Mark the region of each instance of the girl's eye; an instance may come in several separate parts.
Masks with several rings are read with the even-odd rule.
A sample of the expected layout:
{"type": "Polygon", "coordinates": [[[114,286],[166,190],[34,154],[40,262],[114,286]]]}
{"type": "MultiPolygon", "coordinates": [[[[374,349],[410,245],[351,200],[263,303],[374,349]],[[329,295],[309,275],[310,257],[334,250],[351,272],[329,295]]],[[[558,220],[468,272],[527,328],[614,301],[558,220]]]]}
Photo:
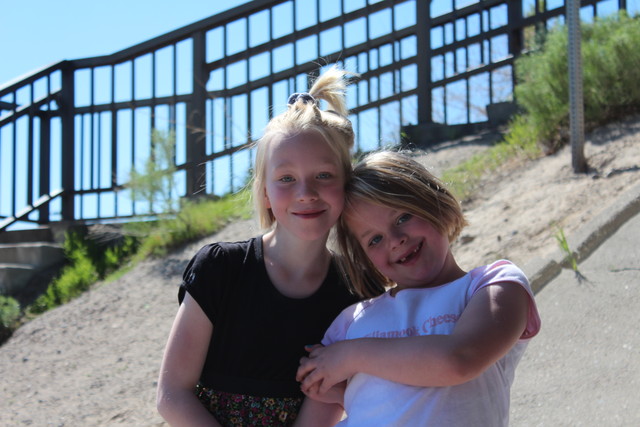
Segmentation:
{"type": "Polygon", "coordinates": [[[293,180],[295,179],[291,176],[284,176],[280,178],[279,181],[287,183],[295,181],[293,180]]]}
{"type": "Polygon", "coordinates": [[[323,173],[319,173],[317,177],[320,179],[328,179],[332,177],[332,174],[328,172],[321,172],[323,173]]]}
{"type": "Polygon", "coordinates": [[[377,245],[382,239],[382,236],[378,235],[376,235],[370,240],[368,245],[369,247],[377,245]]]}
{"type": "Polygon", "coordinates": [[[399,225],[404,223],[411,219],[412,215],[407,213],[403,214],[397,219],[397,220],[396,224],[399,225]]]}

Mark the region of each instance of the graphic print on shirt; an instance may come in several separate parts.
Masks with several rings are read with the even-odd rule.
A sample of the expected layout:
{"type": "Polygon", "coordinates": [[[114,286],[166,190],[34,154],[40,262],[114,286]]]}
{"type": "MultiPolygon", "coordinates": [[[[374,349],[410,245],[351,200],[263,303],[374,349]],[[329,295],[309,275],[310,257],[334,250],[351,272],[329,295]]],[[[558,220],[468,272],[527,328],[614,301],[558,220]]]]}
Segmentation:
{"type": "Polygon", "coordinates": [[[420,325],[412,326],[400,329],[380,331],[382,330],[375,330],[365,335],[365,338],[396,338],[425,335],[429,335],[434,333],[433,329],[437,326],[450,323],[455,324],[460,316],[454,313],[445,314],[436,316],[431,316],[425,319],[420,325]]]}

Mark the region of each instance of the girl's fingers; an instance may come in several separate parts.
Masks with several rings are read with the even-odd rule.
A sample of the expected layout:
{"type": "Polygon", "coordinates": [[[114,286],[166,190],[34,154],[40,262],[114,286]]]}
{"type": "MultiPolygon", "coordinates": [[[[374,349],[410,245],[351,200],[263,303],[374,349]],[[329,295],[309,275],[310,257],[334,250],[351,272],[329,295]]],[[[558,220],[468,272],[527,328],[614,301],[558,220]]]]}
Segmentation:
{"type": "Polygon", "coordinates": [[[310,353],[312,353],[315,349],[323,347],[323,345],[321,344],[314,344],[312,345],[305,345],[305,350],[310,353]]]}
{"type": "Polygon", "coordinates": [[[314,399],[318,399],[319,395],[320,385],[318,384],[313,384],[309,387],[305,388],[301,388],[303,393],[307,396],[314,399]]]}
{"type": "Polygon", "coordinates": [[[317,371],[309,371],[301,382],[301,387],[303,391],[307,390],[315,389],[316,393],[320,391],[322,387],[323,379],[321,376],[317,375],[317,371]]]}
{"type": "Polygon", "coordinates": [[[322,377],[318,375],[314,370],[307,375],[301,383],[301,388],[304,394],[308,394],[323,395],[327,393],[331,388],[335,384],[331,384],[322,377]]]}
{"type": "Polygon", "coordinates": [[[307,377],[307,376],[314,368],[310,363],[310,359],[307,357],[302,357],[300,360],[300,365],[296,373],[296,381],[301,382],[307,377]]]}
{"type": "Polygon", "coordinates": [[[334,384],[330,384],[326,381],[321,381],[323,382],[319,382],[319,384],[318,393],[322,395],[328,393],[332,386],[336,385],[334,384]]]}

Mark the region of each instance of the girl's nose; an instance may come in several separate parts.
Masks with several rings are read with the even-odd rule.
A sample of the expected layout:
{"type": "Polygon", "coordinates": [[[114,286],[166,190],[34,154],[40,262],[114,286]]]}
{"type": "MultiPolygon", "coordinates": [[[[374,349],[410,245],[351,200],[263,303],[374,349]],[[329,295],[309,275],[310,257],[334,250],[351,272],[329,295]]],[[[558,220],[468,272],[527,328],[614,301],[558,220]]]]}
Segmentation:
{"type": "Polygon", "coordinates": [[[318,193],[313,183],[302,181],[299,187],[298,196],[298,201],[312,201],[318,199],[318,193]]]}
{"type": "Polygon", "coordinates": [[[392,232],[390,241],[391,241],[392,250],[402,246],[406,243],[407,239],[407,235],[404,233],[397,230],[396,230],[392,232]]]}

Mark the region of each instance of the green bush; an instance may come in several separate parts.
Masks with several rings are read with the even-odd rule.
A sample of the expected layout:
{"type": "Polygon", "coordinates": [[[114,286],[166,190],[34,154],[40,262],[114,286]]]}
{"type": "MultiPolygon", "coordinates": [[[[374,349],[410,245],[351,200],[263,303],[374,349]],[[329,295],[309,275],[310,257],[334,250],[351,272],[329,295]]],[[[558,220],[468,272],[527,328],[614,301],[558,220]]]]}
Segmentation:
{"type": "Polygon", "coordinates": [[[123,262],[134,254],[138,244],[137,239],[129,236],[125,236],[117,242],[105,248],[105,244],[99,244],[92,240],[87,238],[84,232],[75,231],[66,233],[63,248],[69,264],[63,268],[59,276],[50,284],[45,293],[38,297],[28,310],[31,314],[38,314],[70,301],[86,290],[94,283],[120,267],[123,262]]]}
{"type": "Polygon", "coordinates": [[[146,236],[141,243],[135,258],[137,260],[152,256],[164,256],[168,251],[186,243],[213,233],[221,228],[233,219],[250,217],[251,209],[249,201],[249,192],[245,190],[217,199],[205,199],[185,203],[179,213],[174,218],[163,218],[154,222],[132,224],[126,227],[133,234],[146,236]]]}
{"type": "Polygon", "coordinates": [[[140,244],[140,239],[130,236],[125,235],[117,244],[107,248],[103,255],[94,257],[97,264],[98,275],[103,278],[112,272],[120,268],[123,262],[131,258],[137,251],[140,244]]]}
{"type": "Polygon", "coordinates": [[[0,295],[0,344],[10,337],[21,315],[20,303],[12,297],[0,295]]]}
{"type": "MultiPolygon", "coordinates": [[[[581,24],[582,43],[583,91],[585,111],[585,126],[589,129],[640,109],[640,86],[637,82],[640,68],[640,17],[630,18],[622,11],[619,15],[597,20],[592,24],[581,24]]],[[[568,40],[566,26],[560,26],[549,32],[541,50],[516,59],[517,84],[514,90],[517,102],[525,111],[531,128],[547,152],[554,152],[568,141],[569,103],[569,91],[567,50],[568,40]]]]}
{"type": "Polygon", "coordinates": [[[583,45],[584,78],[585,96],[585,116],[587,121],[598,124],[608,121],[612,118],[617,118],[620,114],[640,106],[640,86],[637,81],[640,76],[640,50],[638,46],[640,42],[640,15],[630,19],[626,14],[622,14],[616,19],[611,18],[599,21],[593,25],[585,26],[583,30],[584,38],[590,41],[583,45]]]}
{"type": "Polygon", "coordinates": [[[68,232],[65,237],[64,246],[65,255],[71,263],[63,268],[61,274],[50,284],[45,293],[38,297],[34,303],[29,307],[28,311],[34,314],[38,314],[65,303],[76,297],[89,288],[91,284],[97,281],[100,277],[96,265],[91,258],[89,244],[82,233],[74,232],[68,232]]]}
{"type": "Polygon", "coordinates": [[[20,315],[20,305],[17,300],[13,298],[8,296],[0,295],[0,326],[5,327],[11,327],[18,319],[20,315]]]}
{"type": "MultiPolygon", "coordinates": [[[[569,113],[569,92],[566,27],[557,27],[532,44],[538,48],[536,52],[519,57],[516,61],[517,84],[514,90],[517,101],[523,111],[512,119],[508,131],[500,143],[443,173],[443,179],[457,197],[464,200],[471,196],[484,175],[494,170],[508,160],[516,157],[529,159],[538,157],[543,152],[552,153],[568,141],[569,113]]],[[[637,82],[640,71],[640,49],[635,47],[640,44],[640,17],[629,18],[623,11],[620,15],[597,20],[592,24],[582,24],[582,55],[585,115],[585,126],[589,129],[640,110],[640,86],[637,82]]]]}

